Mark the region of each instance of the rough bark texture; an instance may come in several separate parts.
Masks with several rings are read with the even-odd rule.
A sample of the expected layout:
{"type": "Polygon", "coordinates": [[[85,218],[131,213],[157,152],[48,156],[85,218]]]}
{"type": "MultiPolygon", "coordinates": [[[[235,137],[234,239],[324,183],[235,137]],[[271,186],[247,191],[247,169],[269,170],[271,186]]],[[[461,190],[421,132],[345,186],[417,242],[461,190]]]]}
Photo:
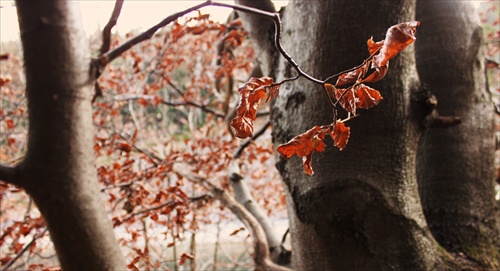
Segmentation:
{"type": "Polygon", "coordinates": [[[482,32],[476,21],[473,8],[468,1],[419,1],[417,5],[417,18],[422,23],[419,29],[419,41],[416,45],[417,65],[421,81],[434,93],[438,101],[437,109],[441,115],[459,116],[463,121],[460,125],[446,129],[431,129],[426,132],[421,141],[418,159],[418,172],[420,191],[425,214],[432,232],[439,243],[449,251],[462,252],[472,258],[494,269],[500,268],[500,252],[498,240],[499,230],[496,225],[494,193],[494,153],[495,147],[493,117],[493,105],[485,88],[481,42],[482,32]]]}
{"type": "MultiPolygon", "coordinates": [[[[292,240],[293,266],[298,270],[430,270],[440,264],[439,254],[427,228],[418,194],[415,166],[416,150],[420,132],[416,115],[417,108],[412,104],[411,97],[419,88],[411,46],[392,61],[388,75],[381,83],[373,86],[381,91],[384,99],[376,108],[360,112],[361,116],[349,122],[352,129],[348,147],[342,153],[330,145],[324,153],[315,155],[313,165],[316,175],[308,178],[304,173],[299,159],[295,157],[287,161],[281,160],[277,165],[285,182],[292,240]]],[[[366,41],[372,34],[375,40],[381,40],[389,27],[400,22],[413,20],[415,9],[413,1],[294,1],[286,8],[283,41],[286,48],[304,70],[317,77],[324,78],[339,71],[359,65],[368,55],[366,41]]],[[[272,108],[273,135],[276,144],[280,144],[316,125],[331,123],[332,112],[319,86],[304,80],[295,83],[282,86],[280,97],[272,108]]],[[[294,75],[285,63],[281,66],[282,78],[294,75]]]]}
{"type": "Polygon", "coordinates": [[[89,76],[90,58],[89,46],[82,27],[76,1],[29,1],[17,0],[17,6],[24,56],[29,117],[28,151],[25,158],[17,168],[19,183],[34,199],[46,222],[62,268],[66,270],[122,270],[126,269],[122,253],[117,245],[110,222],[100,200],[94,162],[91,114],[92,83],[89,76]]]}

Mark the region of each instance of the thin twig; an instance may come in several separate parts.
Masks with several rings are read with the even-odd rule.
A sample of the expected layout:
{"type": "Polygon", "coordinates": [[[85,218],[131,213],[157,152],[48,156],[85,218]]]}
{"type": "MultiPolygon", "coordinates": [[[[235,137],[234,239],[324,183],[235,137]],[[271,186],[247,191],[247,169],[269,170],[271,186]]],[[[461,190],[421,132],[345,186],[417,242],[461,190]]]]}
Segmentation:
{"type": "Polygon", "coordinates": [[[109,51],[111,42],[111,30],[116,24],[121,12],[124,1],[125,0],[116,0],[114,8],[108,22],[104,28],[102,32],[102,45],[100,49],[100,55],[102,55],[108,51],[109,51]]]}
{"type": "Polygon", "coordinates": [[[162,161],[162,159],[154,154],[148,151],[146,151],[138,147],[134,144],[128,141],[122,134],[118,133],[116,133],[118,136],[124,140],[136,150],[141,153],[145,155],[155,166],[158,166],[162,161]]]}
{"type": "MultiPolygon", "coordinates": [[[[223,118],[226,116],[225,115],[221,113],[207,107],[207,106],[190,101],[180,102],[175,102],[169,101],[162,99],[160,99],[160,103],[164,104],[164,105],[177,107],[180,106],[186,106],[195,107],[200,109],[205,112],[213,115],[219,118],[223,118]]],[[[128,95],[118,95],[113,98],[114,100],[119,101],[124,101],[141,99],[150,100],[154,100],[156,97],[152,95],[132,94],[128,95]]]]}
{"type": "Polygon", "coordinates": [[[245,140],[238,148],[233,155],[234,159],[240,158],[245,148],[249,146],[251,142],[255,140],[263,134],[264,134],[268,127],[272,126],[269,120],[265,125],[260,128],[252,137],[245,140]]]}
{"type": "Polygon", "coordinates": [[[154,207],[148,208],[131,214],[121,221],[122,223],[127,221],[134,217],[135,216],[139,215],[153,211],[163,208],[167,206],[172,208],[180,204],[182,204],[178,201],[171,200],[167,202],[154,207]]]}
{"type": "Polygon", "coordinates": [[[99,191],[104,192],[106,190],[112,189],[115,188],[120,188],[129,186],[133,184],[138,181],[130,181],[126,183],[115,184],[117,185],[112,185],[101,188],[101,190],[99,191]]]}
{"type": "Polygon", "coordinates": [[[44,236],[44,235],[48,230],[48,228],[45,228],[41,233],[33,237],[33,239],[24,247],[23,247],[21,251],[0,270],[1,271],[9,270],[9,269],[25,252],[30,249],[38,239],[44,236]]]}
{"type": "Polygon", "coordinates": [[[282,238],[281,246],[282,244],[283,246],[286,240],[287,236],[289,233],[290,228],[287,228],[287,229],[282,238]]]}

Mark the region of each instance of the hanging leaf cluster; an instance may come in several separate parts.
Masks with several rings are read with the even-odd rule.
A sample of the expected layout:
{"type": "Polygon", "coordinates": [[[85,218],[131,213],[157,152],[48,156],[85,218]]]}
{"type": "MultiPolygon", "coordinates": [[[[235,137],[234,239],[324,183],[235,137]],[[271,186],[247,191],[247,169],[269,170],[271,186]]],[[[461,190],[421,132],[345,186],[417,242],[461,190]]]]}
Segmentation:
{"type": "Polygon", "coordinates": [[[260,78],[252,77],[249,81],[239,88],[240,98],[236,111],[236,117],[232,120],[230,125],[235,129],[235,136],[242,138],[252,137],[254,127],[252,127],[257,116],[257,107],[262,99],[266,98],[266,102],[278,96],[279,85],[273,85],[273,79],[269,77],[264,77],[260,78]]]}
{"type": "MultiPolygon", "coordinates": [[[[383,98],[379,91],[366,85],[381,80],[387,73],[389,66],[389,61],[405,48],[416,40],[415,34],[419,21],[399,23],[389,28],[384,40],[376,42],[371,38],[366,42],[370,56],[360,65],[339,75],[335,84],[327,83],[332,77],[322,81],[323,87],[334,108],[338,103],[350,116],[344,120],[340,120],[335,117],[332,124],[323,126],[315,126],[306,132],[295,137],[285,144],[278,146],[277,151],[286,159],[295,155],[302,157],[305,174],[314,175],[311,162],[313,152],[323,152],[326,147],[324,140],[327,135],[331,136],[335,144],[341,151],[346,147],[350,134],[350,128],[343,123],[357,114],[357,109],[368,109],[378,104],[383,98]]],[[[258,103],[267,96],[267,100],[277,97],[280,83],[273,83],[272,79],[268,77],[253,78],[239,89],[241,95],[236,116],[231,123],[237,137],[242,138],[251,137],[253,132],[253,124],[256,118],[258,103]]]]}

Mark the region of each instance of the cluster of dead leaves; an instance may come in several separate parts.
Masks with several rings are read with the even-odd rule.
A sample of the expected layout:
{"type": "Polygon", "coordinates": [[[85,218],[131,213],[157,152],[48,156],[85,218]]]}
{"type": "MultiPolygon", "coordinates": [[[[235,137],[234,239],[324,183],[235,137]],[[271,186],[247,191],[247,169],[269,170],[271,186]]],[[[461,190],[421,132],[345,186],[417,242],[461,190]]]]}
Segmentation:
{"type": "MultiPolygon", "coordinates": [[[[358,109],[368,109],[376,105],[383,99],[380,92],[364,84],[380,81],[386,74],[389,66],[389,61],[409,45],[415,41],[415,34],[419,21],[399,23],[389,28],[384,40],[375,43],[371,37],[367,42],[368,50],[370,55],[361,65],[339,75],[335,84],[330,84],[325,82],[323,86],[330,98],[338,104],[351,115],[356,115],[358,109]]],[[[278,146],[277,151],[286,159],[295,155],[302,157],[305,174],[314,175],[311,163],[313,151],[323,152],[326,147],[324,140],[326,135],[330,135],[338,149],[343,150],[347,144],[350,134],[350,128],[344,125],[344,121],[336,120],[331,124],[324,126],[315,126],[306,132],[295,137],[285,144],[278,146]]],[[[266,102],[278,96],[279,92],[279,84],[274,83],[272,79],[268,77],[252,78],[239,89],[240,99],[236,117],[232,120],[231,125],[235,130],[235,135],[240,138],[252,137],[253,132],[253,124],[257,115],[257,108],[262,99],[266,98],[266,102]]]]}

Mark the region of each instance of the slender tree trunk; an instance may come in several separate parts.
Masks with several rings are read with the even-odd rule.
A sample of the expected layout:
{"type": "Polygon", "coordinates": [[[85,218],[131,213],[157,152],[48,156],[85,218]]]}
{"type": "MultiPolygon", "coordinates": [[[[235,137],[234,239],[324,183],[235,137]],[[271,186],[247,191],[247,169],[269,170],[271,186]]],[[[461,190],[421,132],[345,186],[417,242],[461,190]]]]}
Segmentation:
{"type": "Polygon", "coordinates": [[[17,7],[23,48],[26,77],[26,93],[28,101],[29,119],[28,151],[25,158],[15,170],[18,182],[33,198],[45,219],[61,265],[64,270],[122,270],[126,269],[122,253],[117,245],[110,222],[98,197],[99,193],[96,174],[94,166],[91,99],[93,94],[90,76],[90,55],[88,42],[83,31],[77,2],[71,1],[37,1],[17,0],[17,7]]]}
{"type": "MultiPolygon", "coordinates": [[[[278,161],[278,168],[285,182],[292,240],[293,266],[298,270],[430,270],[440,265],[440,255],[427,228],[419,198],[415,168],[417,147],[420,131],[415,105],[411,102],[412,93],[418,92],[419,86],[412,49],[407,47],[391,64],[388,74],[382,82],[372,86],[380,91],[385,98],[378,106],[367,111],[361,110],[359,117],[350,121],[351,135],[347,148],[341,152],[329,145],[325,152],[312,157],[316,176],[308,177],[304,174],[300,159],[295,158],[278,161]]],[[[393,1],[292,1],[285,10],[283,40],[286,48],[304,70],[317,77],[324,78],[339,71],[359,65],[368,55],[366,41],[372,34],[375,40],[381,40],[389,26],[414,19],[415,1],[393,1]]],[[[304,80],[300,80],[295,83],[282,86],[279,97],[272,109],[273,136],[276,144],[283,143],[315,125],[331,123],[332,112],[319,86],[304,80]]],[[[281,77],[290,77],[294,74],[286,62],[281,67],[281,77]]]]}
{"type": "Polygon", "coordinates": [[[421,196],[425,214],[432,232],[441,245],[450,251],[461,252],[489,267],[496,269],[500,268],[500,247],[498,241],[499,230],[496,225],[497,215],[495,209],[494,192],[494,153],[495,147],[493,117],[493,106],[485,85],[483,57],[481,50],[482,32],[476,21],[473,8],[469,2],[459,1],[417,1],[417,15],[422,24],[419,30],[419,41],[416,45],[417,62],[420,78],[436,96],[438,101],[437,109],[440,114],[458,116],[463,120],[460,125],[445,129],[433,129],[427,130],[421,141],[418,161],[418,173],[421,196]]]}

